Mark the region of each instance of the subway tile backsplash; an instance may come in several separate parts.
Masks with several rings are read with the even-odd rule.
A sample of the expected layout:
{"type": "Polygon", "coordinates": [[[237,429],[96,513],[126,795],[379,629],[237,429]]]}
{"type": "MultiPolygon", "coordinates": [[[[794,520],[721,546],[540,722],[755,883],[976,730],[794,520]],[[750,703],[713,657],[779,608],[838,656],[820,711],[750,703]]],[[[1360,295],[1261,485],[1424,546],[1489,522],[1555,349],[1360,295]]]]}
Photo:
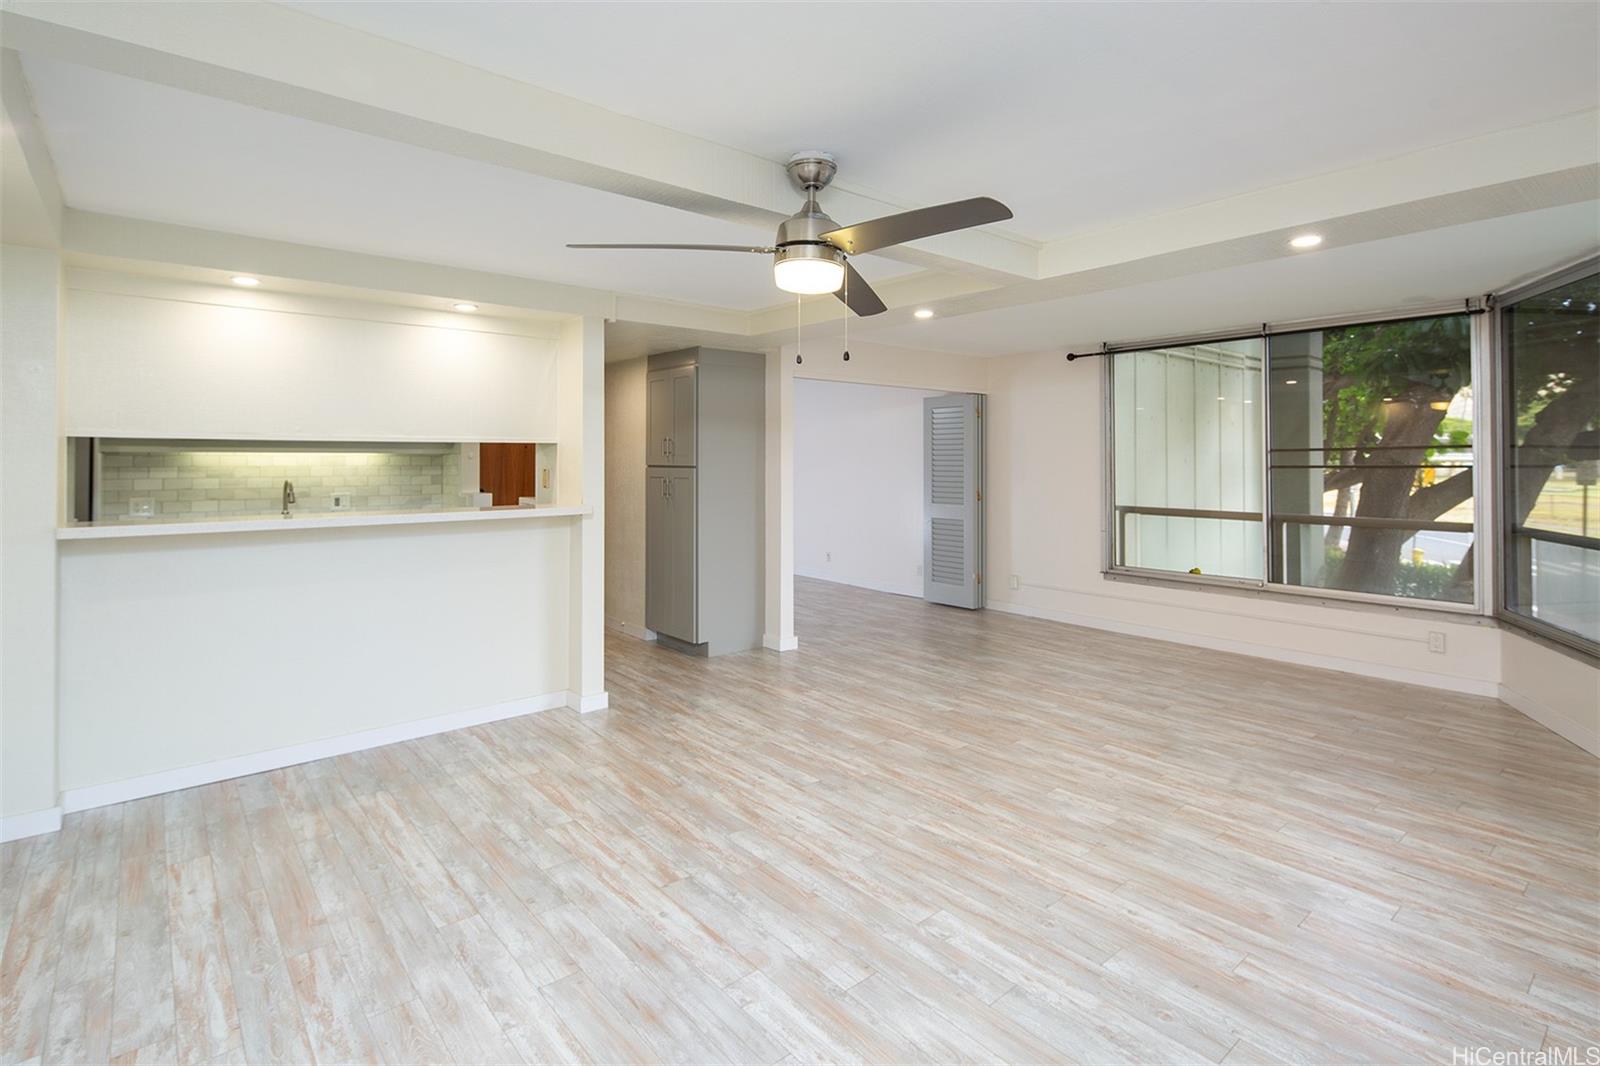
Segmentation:
{"type": "Polygon", "coordinates": [[[279,514],[284,480],[292,482],[298,500],[290,508],[296,515],[333,512],[332,496],[349,493],[352,511],[433,510],[464,505],[456,495],[458,456],[450,453],[178,451],[154,452],[111,451],[101,457],[100,520],[133,518],[135,505],[148,500],[155,519],[279,514]]]}

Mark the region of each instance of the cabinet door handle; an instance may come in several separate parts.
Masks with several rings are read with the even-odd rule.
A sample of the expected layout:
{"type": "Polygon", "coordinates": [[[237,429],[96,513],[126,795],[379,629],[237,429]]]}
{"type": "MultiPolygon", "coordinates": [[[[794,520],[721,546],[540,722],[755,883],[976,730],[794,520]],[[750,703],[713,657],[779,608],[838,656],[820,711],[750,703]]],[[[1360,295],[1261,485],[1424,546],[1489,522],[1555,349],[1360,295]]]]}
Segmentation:
{"type": "Polygon", "coordinates": [[[667,446],[667,452],[668,456],[672,456],[675,451],[675,442],[674,438],[668,437],[666,442],[667,446]]]}

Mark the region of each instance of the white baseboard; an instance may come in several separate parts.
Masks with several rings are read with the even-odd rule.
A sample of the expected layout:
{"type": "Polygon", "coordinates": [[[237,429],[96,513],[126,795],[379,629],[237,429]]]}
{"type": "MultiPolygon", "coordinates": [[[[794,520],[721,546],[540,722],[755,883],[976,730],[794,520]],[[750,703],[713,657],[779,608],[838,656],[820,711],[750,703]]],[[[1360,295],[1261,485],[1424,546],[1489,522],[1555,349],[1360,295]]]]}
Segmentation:
{"type": "Polygon", "coordinates": [[[1499,686],[1498,698],[1521,713],[1592,754],[1600,756],[1600,730],[1593,721],[1585,721],[1503,684],[1499,686]]]}
{"type": "Polygon", "coordinates": [[[0,843],[7,842],[59,831],[62,824],[63,811],[59,806],[42,810],[0,818],[0,843]]]}
{"type": "Polygon", "coordinates": [[[569,691],[565,695],[564,706],[580,713],[588,713],[607,709],[609,705],[609,697],[606,691],[584,695],[569,691]]]}
{"type": "Polygon", "coordinates": [[[859,588],[896,595],[914,598],[922,598],[924,590],[921,585],[896,585],[886,582],[877,582],[862,580],[845,580],[837,577],[796,571],[795,576],[801,578],[850,587],[859,588]]]}
{"type": "Polygon", "coordinates": [[[782,652],[796,650],[800,644],[796,635],[791,635],[784,637],[778,637],[767,633],[762,639],[762,646],[767,649],[782,652]]]}
{"type": "Polygon", "coordinates": [[[373,729],[118,781],[63,791],[61,810],[70,813],[244,776],[510,718],[568,705],[568,693],[558,692],[373,729]]]}
{"type": "Polygon", "coordinates": [[[1499,697],[1501,688],[1495,682],[1306,652],[1192,632],[1004,602],[989,601],[985,607],[1001,612],[1217,650],[1295,664],[1339,671],[1479,696],[1499,697]]]}
{"type": "Polygon", "coordinates": [[[643,641],[655,641],[657,636],[656,632],[641,625],[617,619],[606,618],[606,627],[643,641]]]}

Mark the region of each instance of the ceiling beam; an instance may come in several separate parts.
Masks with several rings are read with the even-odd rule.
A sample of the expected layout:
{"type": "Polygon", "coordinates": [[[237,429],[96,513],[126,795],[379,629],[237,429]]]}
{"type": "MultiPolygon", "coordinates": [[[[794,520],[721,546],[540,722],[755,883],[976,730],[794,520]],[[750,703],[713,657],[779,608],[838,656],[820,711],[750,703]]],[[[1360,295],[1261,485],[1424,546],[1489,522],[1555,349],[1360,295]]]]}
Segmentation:
{"type": "Polygon", "coordinates": [[[1049,242],[1040,249],[1040,280],[1295,227],[1310,228],[1330,220],[1397,206],[1425,203],[1441,196],[1499,187],[1526,180],[1539,182],[1561,173],[1600,162],[1600,109],[1591,109],[1547,121],[1466,139],[1169,212],[1128,221],[1049,242]]]}
{"type": "Polygon", "coordinates": [[[63,205],[58,179],[35,112],[17,53],[10,49],[0,50],[0,103],[3,107],[3,124],[0,128],[0,242],[36,247],[59,248],[61,236],[63,205]]]}
{"type": "MultiPolygon", "coordinates": [[[[276,4],[245,0],[229,3],[44,3],[21,0],[0,11],[0,31],[10,48],[481,162],[767,230],[798,209],[801,197],[781,163],[656,125],[276,4]]],[[[938,237],[878,253],[908,263],[999,280],[1036,277],[1038,246],[1033,242],[984,229],[938,237]]],[[[846,223],[908,208],[853,189],[846,179],[824,193],[829,212],[846,223]]]]}
{"type": "Polygon", "coordinates": [[[374,294],[426,299],[446,303],[462,300],[506,310],[628,319],[655,325],[744,334],[749,313],[494,273],[69,209],[65,210],[62,245],[70,262],[79,265],[224,282],[229,274],[246,273],[302,290],[315,287],[370,297],[374,294]]]}
{"type": "MultiPolygon", "coordinates": [[[[1437,229],[1566,205],[1600,201],[1600,163],[1588,163],[1549,173],[1328,217],[1303,219],[1299,224],[1129,258],[1122,257],[1032,281],[997,286],[929,275],[895,279],[876,287],[891,310],[851,327],[864,336],[881,327],[905,325],[915,307],[926,306],[942,318],[1028,305],[1212,272],[1249,264],[1296,257],[1437,229]],[[1288,239],[1308,229],[1324,235],[1325,243],[1313,252],[1295,251],[1288,239]]],[[[793,303],[752,312],[749,331],[752,343],[768,347],[787,342],[797,328],[793,303]]],[[[844,314],[836,299],[812,297],[804,305],[805,326],[839,320],[844,314]]]]}

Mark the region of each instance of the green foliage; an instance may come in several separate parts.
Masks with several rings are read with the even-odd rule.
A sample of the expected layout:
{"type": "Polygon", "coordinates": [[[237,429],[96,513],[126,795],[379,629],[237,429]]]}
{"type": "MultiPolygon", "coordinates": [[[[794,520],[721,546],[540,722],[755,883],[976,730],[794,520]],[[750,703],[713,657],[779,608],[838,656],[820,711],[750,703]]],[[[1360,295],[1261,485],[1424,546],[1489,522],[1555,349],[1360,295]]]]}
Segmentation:
{"type": "MultiPolygon", "coordinates": [[[[1461,314],[1441,317],[1334,328],[1323,332],[1323,390],[1326,448],[1359,452],[1383,441],[1390,420],[1440,402],[1448,402],[1471,381],[1471,321],[1461,314]]],[[[1460,424],[1453,428],[1466,431],[1461,440],[1449,435],[1443,443],[1470,442],[1471,424],[1460,424]]],[[[1359,454],[1350,458],[1359,465],[1359,454]]]]}
{"type": "MultiPolygon", "coordinates": [[[[1541,412],[1556,399],[1575,390],[1587,394],[1589,407],[1600,415],[1600,273],[1522,301],[1506,309],[1512,370],[1511,379],[1518,443],[1535,424],[1541,412]]],[[[1593,418],[1587,428],[1597,428],[1593,418]]]]}
{"type": "MultiPolygon", "coordinates": [[[[1471,586],[1457,587],[1456,582],[1457,567],[1449,564],[1425,562],[1418,563],[1397,559],[1393,570],[1391,595],[1417,599],[1470,602],[1471,586]]],[[[1342,586],[1339,580],[1339,573],[1345,558],[1345,552],[1336,545],[1326,548],[1326,573],[1329,578],[1324,587],[1338,588],[1342,586]]]]}

